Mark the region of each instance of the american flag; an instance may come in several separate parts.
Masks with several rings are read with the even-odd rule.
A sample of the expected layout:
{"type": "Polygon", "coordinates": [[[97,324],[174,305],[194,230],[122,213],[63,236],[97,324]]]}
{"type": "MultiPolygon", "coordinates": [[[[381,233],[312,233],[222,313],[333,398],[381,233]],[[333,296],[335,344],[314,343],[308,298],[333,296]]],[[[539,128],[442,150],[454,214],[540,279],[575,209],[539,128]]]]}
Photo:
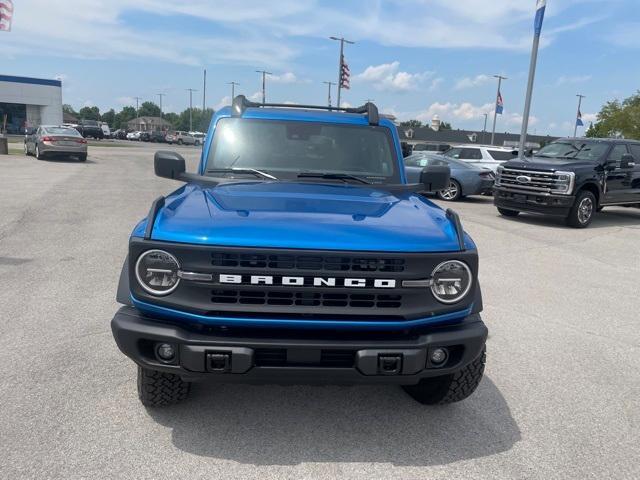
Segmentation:
{"type": "Polygon", "coordinates": [[[10,31],[13,13],[13,0],[0,0],[0,31],[10,31]]]}
{"type": "Polygon", "coordinates": [[[340,87],[343,89],[350,89],[350,71],[349,67],[342,55],[341,60],[341,64],[340,87]]]}
{"type": "Polygon", "coordinates": [[[503,99],[501,93],[502,92],[498,92],[496,104],[496,113],[499,114],[503,114],[503,99]]]}

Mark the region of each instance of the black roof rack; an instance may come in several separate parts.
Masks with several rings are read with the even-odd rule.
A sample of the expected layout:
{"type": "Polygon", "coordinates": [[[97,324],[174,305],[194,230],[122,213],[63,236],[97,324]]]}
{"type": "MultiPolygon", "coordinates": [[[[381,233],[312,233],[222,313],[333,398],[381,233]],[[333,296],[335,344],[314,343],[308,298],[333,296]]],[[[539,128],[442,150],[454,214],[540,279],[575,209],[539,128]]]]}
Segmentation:
{"type": "Polygon", "coordinates": [[[335,107],[312,105],[286,104],[272,103],[261,103],[249,101],[244,95],[238,95],[233,99],[232,106],[232,115],[236,117],[241,117],[247,108],[272,107],[311,109],[333,111],[340,111],[348,113],[366,114],[369,125],[378,125],[380,117],[376,105],[370,102],[358,107],[335,107]]]}

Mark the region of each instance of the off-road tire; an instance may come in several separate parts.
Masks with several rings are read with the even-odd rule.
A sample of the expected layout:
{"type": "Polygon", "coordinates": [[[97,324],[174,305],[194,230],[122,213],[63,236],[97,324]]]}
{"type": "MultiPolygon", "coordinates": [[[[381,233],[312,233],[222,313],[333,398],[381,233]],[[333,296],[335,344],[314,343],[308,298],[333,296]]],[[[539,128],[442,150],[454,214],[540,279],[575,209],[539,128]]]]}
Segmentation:
{"type": "Polygon", "coordinates": [[[571,227],[576,228],[587,228],[592,221],[597,209],[597,202],[593,193],[587,190],[582,190],[577,195],[574,203],[566,219],[566,224],[571,227]],[[583,209],[585,205],[590,205],[589,209],[590,213],[587,215],[583,209]]]}
{"type": "Polygon", "coordinates": [[[403,388],[410,396],[420,403],[427,405],[443,405],[458,402],[467,398],[476,390],[482,378],[486,360],[486,351],[484,348],[482,353],[472,362],[458,371],[449,375],[421,380],[417,385],[405,386],[403,388]]]}
{"type": "Polygon", "coordinates": [[[148,369],[138,366],[137,382],[138,394],[140,400],[142,404],[148,407],[162,407],[172,405],[181,402],[187,398],[190,390],[190,383],[183,381],[179,376],[175,375],[148,369]]]}
{"type": "Polygon", "coordinates": [[[516,210],[505,209],[500,207],[497,207],[498,212],[503,216],[508,217],[516,217],[518,216],[520,212],[516,210]]]}

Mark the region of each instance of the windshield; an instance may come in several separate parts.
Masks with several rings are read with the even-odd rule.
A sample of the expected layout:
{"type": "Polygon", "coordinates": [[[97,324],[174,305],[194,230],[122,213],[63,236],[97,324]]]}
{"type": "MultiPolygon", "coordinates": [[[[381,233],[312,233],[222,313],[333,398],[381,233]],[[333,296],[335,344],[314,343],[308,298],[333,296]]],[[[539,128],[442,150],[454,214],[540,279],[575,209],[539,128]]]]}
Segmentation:
{"type": "Polygon", "coordinates": [[[77,136],[81,136],[76,129],[65,127],[47,127],[43,129],[44,133],[52,135],[58,135],[77,136]]]}
{"type": "Polygon", "coordinates": [[[540,149],[535,155],[539,157],[560,158],[593,161],[597,161],[608,151],[608,146],[606,143],[575,140],[577,141],[563,141],[553,142],[540,149]]]}
{"type": "MultiPolygon", "coordinates": [[[[223,118],[217,124],[212,145],[207,158],[206,171],[225,169],[254,169],[271,174],[280,179],[296,179],[300,173],[315,173],[359,176],[371,183],[400,183],[392,137],[387,128],[374,126],[356,126],[340,124],[328,124],[293,121],[280,121],[233,118],[223,118]]],[[[207,175],[219,175],[219,172],[212,172],[207,175]]]]}

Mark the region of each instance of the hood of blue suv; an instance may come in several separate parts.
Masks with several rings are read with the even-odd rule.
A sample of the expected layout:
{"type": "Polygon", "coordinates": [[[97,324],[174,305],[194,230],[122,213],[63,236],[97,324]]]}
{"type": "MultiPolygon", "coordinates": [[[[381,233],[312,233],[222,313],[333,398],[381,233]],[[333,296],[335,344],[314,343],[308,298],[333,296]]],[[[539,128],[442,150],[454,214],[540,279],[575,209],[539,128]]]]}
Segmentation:
{"type": "MultiPolygon", "coordinates": [[[[426,199],[415,194],[394,195],[375,188],[336,184],[285,182],[247,182],[221,185],[210,189],[189,183],[166,198],[165,205],[157,215],[152,234],[153,240],[195,244],[228,246],[367,251],[442,252],[459,250],[455,227],[442,210],[426,199]]],[[[141,236],[147,221],[143,221],[134,232],[134,236],[141,236]]],[[[467,236],[468,247],[474,247],[467,236]]]]}

